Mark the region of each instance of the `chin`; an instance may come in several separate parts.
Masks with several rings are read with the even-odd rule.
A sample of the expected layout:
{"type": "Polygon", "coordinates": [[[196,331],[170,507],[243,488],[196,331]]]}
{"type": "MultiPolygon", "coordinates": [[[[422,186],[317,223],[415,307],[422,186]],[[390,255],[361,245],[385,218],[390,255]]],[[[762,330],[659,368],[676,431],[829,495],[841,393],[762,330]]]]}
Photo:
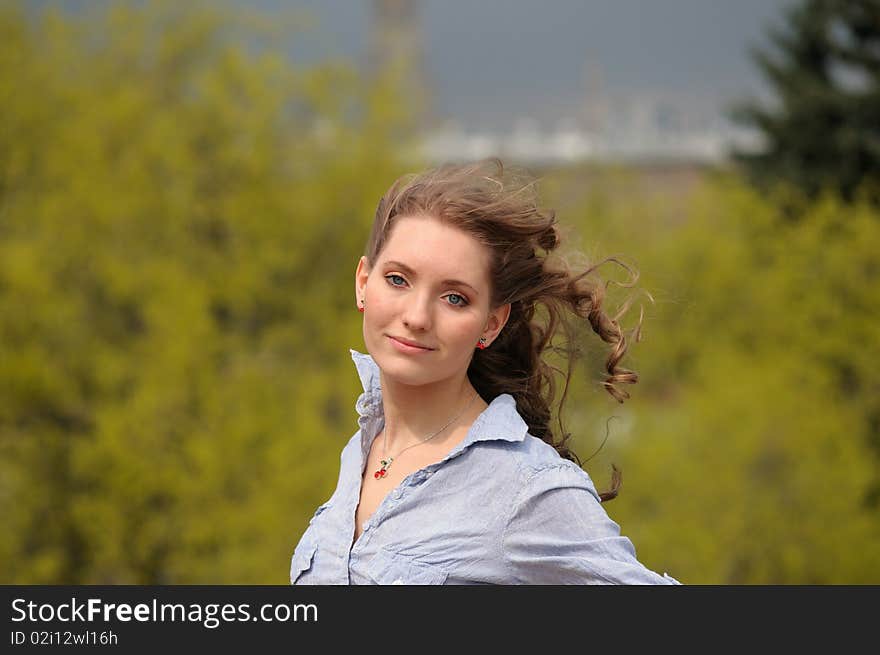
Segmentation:
{"type": "Polygon", "coordinates": [[[423,364],[416,361],[409,360],[404,356],[400,356],[395,353],[383,353],[372,356],[375,362],[385,376],[393,379],[398,383],[415,386],[422,385],[432,381],[433,376],[436,372],[436,367],[427,367],[423,364]]]}

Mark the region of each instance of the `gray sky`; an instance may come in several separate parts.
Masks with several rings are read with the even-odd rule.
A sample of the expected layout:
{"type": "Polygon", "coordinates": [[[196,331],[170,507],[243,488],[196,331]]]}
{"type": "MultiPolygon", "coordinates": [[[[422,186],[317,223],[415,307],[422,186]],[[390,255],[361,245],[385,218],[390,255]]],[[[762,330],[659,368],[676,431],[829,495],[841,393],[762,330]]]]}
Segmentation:
{"type": "MultiPolygon", "coordinates": [[[[797,0],[418,0],[428,77],[438,115],[453,118],[470,127],[508,126],[516,117],[530,115],[545,123],[570,112],[585,97],[585,65],[589,61],[600,70],[605,91],[657,91],[710,104],[720,110],[730,100],[748,95],[766,95],[766,86],[747,54],[748,45],[765,43],[765,26],[782,19],[782,9],[797,0]]],[[[372,0],[231,0],[232,4],[262,9],[295,8],[307,10],[317,21],[312,33],[292,35],[291,51],[296,60],[306,64],[327,57],[345,57],[359,63],[367,51],[372,0]]],[[[87,1],[32,0],[31,5],[55,4],[72,8],[87,1]]]]}
{"type": "MultiPolygon", "coordinates": [[[[766,43],[765,26],[781,20],[783,8],[792,5],[794,0],[543,0],[419,0],[427,70],[439,115],[454,117],[468,125],[507,124],[518,115],[532,115],[547,121],[561,116],[584,97],[585,62],[591,61],[601,72],[606,91],[658,91],[702,99],[720,107],[732,98],[766,93],[765,84],[747,54],[749,44],[766,43]]],[[[371,0],[261,0],[247,4],[265,7],[296,6],[309,10],[318,21],[314,34],[302,36],[294,52],[303,62],[331,55],[359,59],[367,50],[371,0]]]]}

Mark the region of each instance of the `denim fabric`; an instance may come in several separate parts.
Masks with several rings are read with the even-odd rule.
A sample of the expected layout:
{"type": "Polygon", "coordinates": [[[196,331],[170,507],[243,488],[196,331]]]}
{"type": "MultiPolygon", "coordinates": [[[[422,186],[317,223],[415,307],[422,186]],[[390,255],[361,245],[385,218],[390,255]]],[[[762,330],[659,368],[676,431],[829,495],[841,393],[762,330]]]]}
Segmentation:
{"type": "Polygon", "coordinates": [[[638,562],[633,545],[604,510],[589,475],[574,463],[560,457],[554,448],[530,434],[510,394],[498,395],[473,423],[465,439],[442,460],[411,474],[389,493],[363,527],[363,533],[352,546],[361,482],[371,444],[384,425],[379,369],[371,357],[351,349],[351,355],[364,389],[356,404],[359,428],[343,449],[338,484],[332,496],[316,510],[292,555],[290,573],[291,584],[682,584],[664,572],[661,576],[638,562]]]}

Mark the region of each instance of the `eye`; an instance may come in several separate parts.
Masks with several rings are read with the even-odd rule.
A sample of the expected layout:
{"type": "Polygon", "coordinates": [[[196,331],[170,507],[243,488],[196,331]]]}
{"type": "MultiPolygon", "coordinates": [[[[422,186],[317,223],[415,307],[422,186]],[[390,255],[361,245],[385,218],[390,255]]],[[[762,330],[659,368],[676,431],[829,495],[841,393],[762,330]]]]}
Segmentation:
{"type": "MultiPolygon", "coordinates": [[[[451,299],[450,300],[449,304],[455,307],[464,307],[470,304],[468,301],[462,294],[452,293],[444,297],[451,299]]],[[[406,284],[406,280],[401,276],[397,274],[389,274],[384,276],[388,283],[393,287],[401,288],[406,284]]]]}

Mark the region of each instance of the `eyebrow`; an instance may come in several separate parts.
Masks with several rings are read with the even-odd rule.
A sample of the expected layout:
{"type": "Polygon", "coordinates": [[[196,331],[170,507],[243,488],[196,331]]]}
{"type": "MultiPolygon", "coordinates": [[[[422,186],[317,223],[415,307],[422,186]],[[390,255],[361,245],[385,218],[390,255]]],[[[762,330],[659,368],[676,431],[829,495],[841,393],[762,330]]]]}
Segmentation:
{"type": "MultiPolygon", "coordinates": [[[[399,269],[412,276],[415,277],[416,275],[415,271],[404,263],[397,261],[390,260],[385,262],[385,266],[392,266],[399,269]]],[[[445,279],[440,283],[446,285],[463,286],[467,287],[473,291],[475,295],[479,295],[479,292],[471,285],[463,281],[455,279],[445,279]]]]}

